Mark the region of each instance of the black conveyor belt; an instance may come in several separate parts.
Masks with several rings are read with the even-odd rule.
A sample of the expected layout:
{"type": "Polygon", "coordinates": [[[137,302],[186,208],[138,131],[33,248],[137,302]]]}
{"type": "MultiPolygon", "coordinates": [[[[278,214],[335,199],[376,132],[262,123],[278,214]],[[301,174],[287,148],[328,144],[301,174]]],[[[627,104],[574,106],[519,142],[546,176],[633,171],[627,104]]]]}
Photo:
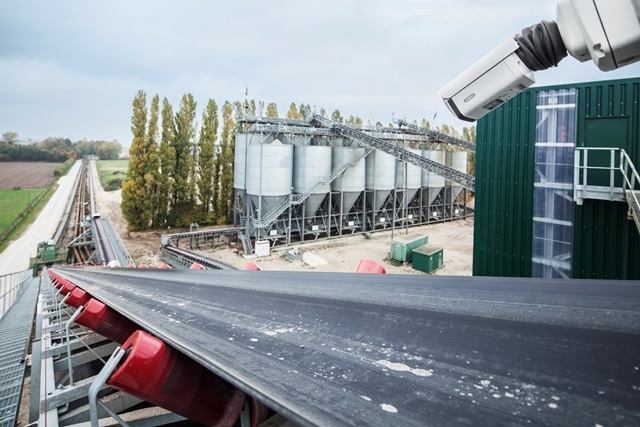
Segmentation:
{"type": "Polygon", "coordinates": [[[303,425],[419,426],[432,425],[640,425],[640,286],[639,282],[553,280],[293,272],[213,271],[54,268],[59,273],[277,411],[303,425]]]}

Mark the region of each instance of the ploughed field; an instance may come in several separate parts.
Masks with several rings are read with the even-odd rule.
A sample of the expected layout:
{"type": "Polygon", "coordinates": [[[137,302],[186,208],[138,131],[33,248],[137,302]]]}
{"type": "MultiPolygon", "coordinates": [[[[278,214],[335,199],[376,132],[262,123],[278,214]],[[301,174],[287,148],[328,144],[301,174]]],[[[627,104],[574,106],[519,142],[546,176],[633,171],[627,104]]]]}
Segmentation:
{"type": "Polygon", "coordinates": [[[47,187],[54,179],[54,170],[61,165],[61,163],[39,162],[0,162],[0,190],[19,188],[22,189],[31,189],[47,187]]]}

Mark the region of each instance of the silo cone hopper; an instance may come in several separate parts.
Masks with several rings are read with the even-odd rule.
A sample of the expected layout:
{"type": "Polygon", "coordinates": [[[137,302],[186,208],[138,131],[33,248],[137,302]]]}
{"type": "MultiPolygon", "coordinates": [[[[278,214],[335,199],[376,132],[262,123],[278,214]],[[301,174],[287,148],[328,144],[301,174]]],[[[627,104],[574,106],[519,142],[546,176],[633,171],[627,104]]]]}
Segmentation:
{"type": "Polygon", "coordinates": [[[357,191],[359,192],[343,192],[342,195],[342,212],[346,214],[346,213],[350,212],[361,193],[361,191],[357,191]]]}
{"type": "Polygon", "coordinates": [[[256,215],[256,217],[261,219],[267,216],[268,213],[275,207],[285,200],[289,199],[289,196],[263,196],[261,206],[259,203],[260,197],[256,195],[250,195],[253,204],[255,209],[258,209],[259,205],[261,210],[260,215],[256,215]]]}
{"type": "Polygon", "coordinates": [[[385,203],[391,193],[391,190],[379,190],[375,192],[375,196],[374,205],[375,211],[379,211],[385,203]]]}
{"type": "Polygon", "coordinates": [[[402,190],[397,192],[397,196],[401,201],[402,199],[402,206],[406,208],[409,204],[415,195],[417,193],[418,189],[407,189],[406,191],[402,190]]]}
{"type": "Polygon", "coordinates": [[[327,193],[320,194],[310,194],[304,202],[305,216],[310,217],[314,216],[320,207],[322,203],[326,197],[327,193]]]}

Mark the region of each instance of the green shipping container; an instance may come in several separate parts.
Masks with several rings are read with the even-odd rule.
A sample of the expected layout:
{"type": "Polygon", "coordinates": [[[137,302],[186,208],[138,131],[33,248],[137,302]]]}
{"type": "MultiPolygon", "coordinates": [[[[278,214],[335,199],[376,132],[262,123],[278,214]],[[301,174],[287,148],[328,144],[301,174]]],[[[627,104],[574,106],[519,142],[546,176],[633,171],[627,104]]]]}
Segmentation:
{"type": "Polygon", "coordinates": [[[413,250],[424,245],[428,244],[428,236],[426,235],[421,236],[411,235],[408,235],[392,239],[390,255],[393,260],[404,262],[408,262],[412,261],[413,250]]]}
{"type": "Polygon", "coordinates": [[[441,267],[442,267],[444,261],[443,256],[443,248],[434,247],[425,245],[425,246],[420,247],[413,250],[413,268],[426,273],[430,273],[441,267]]]}

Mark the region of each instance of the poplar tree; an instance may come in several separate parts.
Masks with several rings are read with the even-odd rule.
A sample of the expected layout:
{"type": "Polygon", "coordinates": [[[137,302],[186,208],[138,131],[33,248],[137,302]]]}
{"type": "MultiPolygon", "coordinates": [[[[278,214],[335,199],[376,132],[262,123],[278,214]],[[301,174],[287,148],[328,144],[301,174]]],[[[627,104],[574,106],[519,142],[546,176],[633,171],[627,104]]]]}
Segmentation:
{"type": "Polygon", "coordinates": [[[218,185],[218,180],[216,174],[216,147],[218,128],[218,115],[217,111],[218,107],[214,99],[210,99],[202,116],[202,126],[200,130],[199,138],[198,179],[198,196],[201,203],[203,213],[207,214],[211,209],[213,201],[214,191],[218,185]]]}
{"type": "Polygon", "coordinates": [[[163,227],[168,225],[168,216],[173,190],[173,178],[175,166],[175,151],[173,146],[174,132],[173,109],[167,98],[164,98],[162,112],[162,131],[160,139],[159,153],[159,167],[160,171],[158,179],[158,187],[156,200],[154,225],[157,227],[163,227]]]}
{"type": "Polygon", "coordinates": [[[266,108],[266,116],[269,117],[278,117],[278,111],[277,106],[276,104],[272,102],[273,103],[269,103],[266,108]]]}
{"type": "Polygon", "coordinates": [[[292,102],[290,106],[289,110],[286,115],[287,118],[294,119],[299,119],[302,117],[301,116],[295,103],[292,102]]]}
{"type": "Polygon", "coordinates": [[[150,202],[146,194],[145,175],[146,171],[145,166],[148,159],[148,139],[146,133],[147,118],[146,95],[145,91],[139,90],[134,98],[131,129],[133,138],[129,153],[128,171],[122,185],[122,199],[121,208],[124,217],[127,221],[129,230],[143,230],[148,227],[150,218],[150,202]]]}
{"type": "Polygon", "coordinates": [[[159,179],[160,172],[159,169],[158,143],[158,130],[159,108],[159,96],[156,94],[153,98],[151,103],[147,134],[148,160],[144,166],[145,170],[144,181],[145,179],[145,192],[149,202],[149,220],[153,223],[155,216],[157,203],[159,179]]]}
{"type": "Polygon", "coordinates": [[[179,226],[184,226],[189,224],[191,219],[189,216],[191,208],[190,203],[193,199],[193,195],[190,194],[191,188],[189,180],[193,161],[192,152],[192,142],[195,135],[194,122],[196,111],[196,102],[191,94],[184,94],[181,100],[180,110],[176,113],[174,123],[175,127],[172,142],[174,153],[173,187],[170,214],[169,212],[170,223],[179,226]]]}
{"type": "Polygon", "coordinates": [[[301,103],[299,107],[299,113],[302,119],[306,120],[306,119],[310,118],[310,117],[312,113],[311,106],[308,104],[301,103]]]}
{"type": "Polygon", "coordinates": [[[220,191],[216,201],[216,212],[217,222],[220,224],[228,223],[231,219],[233,204],[233,172],[236,124],[233,118],[233,105],[227,100],[222,107],[222,129],[220,141],[219,168],[219,185],[220,191]]]}

